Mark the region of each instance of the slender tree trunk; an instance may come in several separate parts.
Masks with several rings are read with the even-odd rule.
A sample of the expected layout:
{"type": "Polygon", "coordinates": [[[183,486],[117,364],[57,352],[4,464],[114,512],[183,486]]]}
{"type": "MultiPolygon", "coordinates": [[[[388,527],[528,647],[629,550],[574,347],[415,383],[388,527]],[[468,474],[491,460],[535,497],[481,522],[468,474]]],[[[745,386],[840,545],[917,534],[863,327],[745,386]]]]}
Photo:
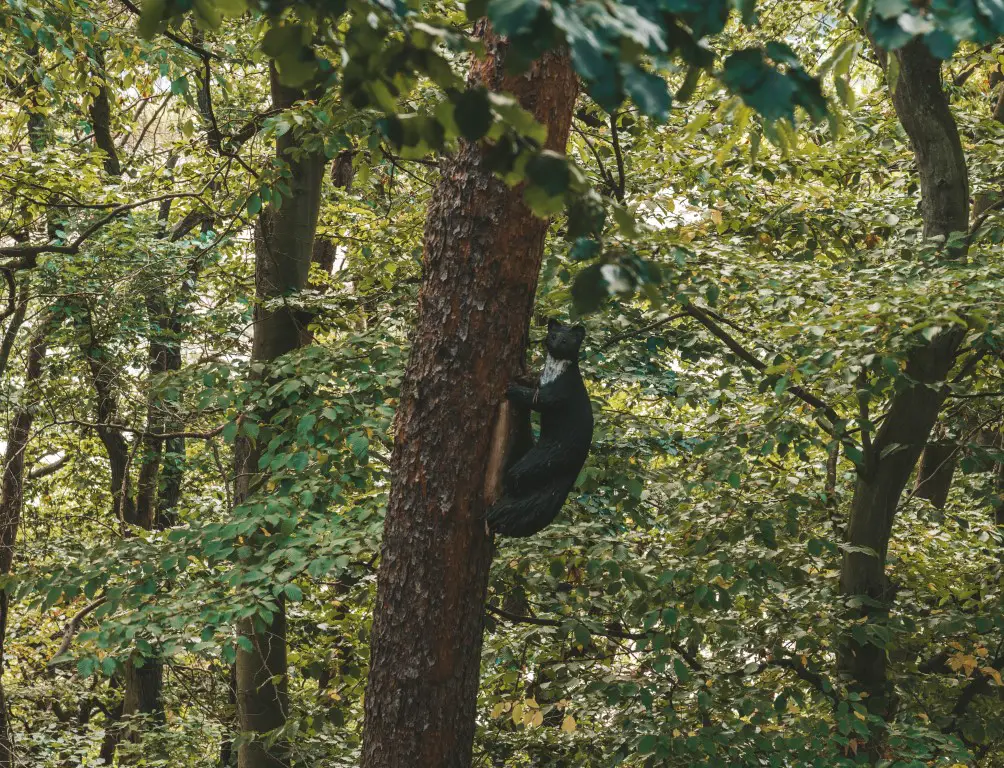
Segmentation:
{"type": "MultiPolygon", "coordinates": [[[[1004,76],[999,65],[997,71],[991,75],[990,81],[991,89],[996,86],[1000,88],[992,110],[991,118],[999,123],[1004,123],[1004,76]]],[[[973,210],[973,217],[976,218],[980,216],[999,199],[1001,193],[999,189],[991,192],[982,192],[975,195],[973,210]]]]}
{"type": "Polygon", "coordinates": [[[929,500],[936,509],[941,510],[945,508],[961,449],[959,445],[952,441],[937,440],[928,443],[921,457],[917,472],[917,476],[914,488],[914,495],[929,500]]]}
{"type": "Polygon", "coordinates": [[[30,281],[27,274],[18,281],[14,307],[7,324],[0,339],[0,377],[6,372],[18,333],[26,317],[28,302],[30,281]]]}
{"type": "MultiPolygon", "coordinates": [[[[943,441],[934,441],[927,446],[921,458],[914,490],[915,495],[929,500],[939,511],[944,509],[954,476],[961,447],[957,445],[951,446],[943,441]]],[[[1000,198],[1000,189],[978,193],[973,197],[972,218],[974,223],[1000,198]]],[[[999,123],[1004,123],[1004,87],[1000,87],[991,112],[992,119],[999,123]]],[[[997,71],[991,74],[990,81],[991,91],[994,87],[1001,86],[1004,76],[999,65],[997,71]]]]}
{"type": "MultiPolygon", "coordinates": [[[[24,505],[25,455],[36,410],[35,390],[42,374],[42,364],[46,352],[49,321],[44,318],[33,332],[29,344],[24,386],[20,402],[17,406],[7,439],[0,490],[0,574],[5,576],[11,572],[15,544],[24,505]]],[[[0,677],[0,768],[13,768],[15,756],[5,694],[0,677]]],[[[0,590],[0,676],[4,667],[4,650],[10,597],[5,590],[0,590]]]]}
{"type": "Polygon", "coordinates": [[[100,49],[96,49],[95,55],[98,68],[98,87],[97,92],[93,97],[90,108],[91,125],[96,145],[105,155],[104,168],[109,175],[117,176],[121,175],[121,168],[112,133],[111,126],[112,115],[110,91],[106,82],[107,74],[105,67],[104,52],[100,49]]]}
{"type": "MultiPolygon", "coordinates": [[[[485,167],[482,146],[462,142],[455,155],[446,159],[427,214],[423,273],[415,334],[399,407],[391,472],[392,486],[385,525],[365,705],[363,768],[466,768],[471,762],[485,595],[493,541],[485,532],[485,484],[495,420],[509,378],[521,368],[547,225],[524,205],[520,189],[510,190],[485,167]]],[[[471,83],[511,93],[548,128],[548,149],[565,150],[578,84],[566,53],[548,53],[521,76],[504,76],[506,44],[482,27],[488,55],[472,67],[471,83]]]]}
{"type": "MultiPolygon", "coordinates": [[[[25,455],[35,414],[34,391],[42,375],[42,364],[46,353],[50,318],[44,315],[30,337],[22,398],[15,411],[7,438],[0,482],[0,575],[8,575],[12,569],[15,545],[24,505],[25,455]]],[[[0,768],[14,768],[16,756],[7,699],[2,679],[5,663],[6,632],[9,619],[10,598],[6,590],[0,590],[0,768]]],[[[6,373],[16,340],[24,322],[30,297],[30,276],[22,276],[17,286],[16,302],[0,343],[0,375],[6,373]]],[[[23,91],[32,107],[28,113],[28,134],[32,153],[41,153],[47,142],[47,125],[38,101],[38,90],[29,76],[23,91]]],[[[42,67],[40,48],[35,43],[25,52],[36,67],[42,67]]],[[[56,229],[51,217],[47,222],[47,233],[51,237],[56,229]]],[[[29,237],[26,231],[17,238],[27,242],[29,237]]]]}
{"type": "MultiPolygon", "coordinates": [[[[230,768],[235,764],[233,748],[234,747],[232,735],[225,731],[221,740],[219,757],[218,768],[230,768]]],[[[237,715],[236,664],[231,664],[228,669],[227,684],[227,701],[234,718],[236,721],[237,715]]]]}
{"type": "MultiPolygon", "coordinates": [[[[941,386],[953,364],[962,333],[947,330],[909,354],[905,373],[911,382],[893,395],[886,417],[875,437],[855,488],[848,530],[849,542],[855,549],[844,554],[840,582],[845,595],[864,600],[864,606],[854,611],[867,620],[859,630],[866,633],[885,618],[892,595],[885,573],[885,562],[893,523],[900,497],[934,426],[945,395],[941,386]]],[[[946,237],[953,232],[964,232],[968,225],[968,180],[965,159],[956,125],[941,84],[940,63],[919,39],[897,52],[900,67],[892,102],[910,139],[920,175],[924,232],[926,237],[946,237]]],[[[850,676],[854,687],[869,694],[868,704],[876,714],[888,715],[892,704],[887,677],[885,648],[860,634],[844,638],[840,651],[840,665],[850,676]]],[[[959,254],[948,250],[949,258],[959,254]]]]}
{"type": "MultiPolygon", "coordinates": [[[[289,165],[291,198],[282,200],[281,209],[265,208],[258,220],[255,241],[256,269],[256,303],[252,360],[267,362],[300,346],[304,317],[286,305],[274,306],[274,299],[298,292],[306,286],[313,250],[325,163],[324,154],[307,154],[299,150],[292,131],[277,139],[277,157],[289,165]]],[[[259,626],[252,618],[241,622],[238,631],[250,640],[252,651],[239,648],[236,667],[237,699],[241,731],[263,733],[275,730],[285,723],[288,709],[286,647],[286,620],[283,597],[279,595],[273,621],[267,626],[259,626]]],[[[288,765],[288,745],[281,741],[270,746],[259,740],[242,743],[239,749],[239,768],[281,768],[288,765]]],[[[258,446],[242,439],[237,447],[236,503],[247,499],[250,476],[257,473],[258,446]]],[[[292,106],[303,94],[280,84],[273,66],[271,74],[273,105],[280,109],[292,106]]]]}

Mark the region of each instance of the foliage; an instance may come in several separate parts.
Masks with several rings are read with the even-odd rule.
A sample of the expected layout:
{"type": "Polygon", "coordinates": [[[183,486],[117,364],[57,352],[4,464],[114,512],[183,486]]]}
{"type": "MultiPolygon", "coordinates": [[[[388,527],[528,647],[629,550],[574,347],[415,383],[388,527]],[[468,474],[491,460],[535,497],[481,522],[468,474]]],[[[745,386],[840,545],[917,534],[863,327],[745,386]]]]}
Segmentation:
{"type": "Polygon", "coordinates": [[[41,392],[26,462],[30,470],[66,459],[60,470],[31,478],[16,546],[3,681],[20,749],[30,765],[94,764],[121,690],[110,682],[137,656],[166,660],[165,722],[144,724],[140,742],[119,747],[153,765],[212,765],[233,727],[227,680],[240,618],[270,619],[280,595],[289,605],[291,719],[298,765],[357,765],[367,649],[396,405],[416,299],[424,215],[439,156],[460,140],[517,141],[526,152],[514,177],[567,204],[555,210],[535,312],[534,341],[546,315],[579,314],[589,329],[583,370],[597,411],[597,443],[558,523],[532,540],[502,542],[492,570],[479,704],[477,759],[500,766],[860,765],[869,736],[886,727],[883,759],[893,766],[996,764],[1004,751],[1000,704],[1002,657],[1000,483],[1001,222],[998,207],[1002,126],[992,119],[1001,17],[994,3],[856,3],[847,16],[841,3],[546,3],[497,0],[479,4],[148,2],[128,16],[119,4],[9,1],[0,8],[5,89],[0,166],[0,264],[30,299],[22,325],[0,305],[14,348],[1,381],[4,441],[16,406],[41,392]],[[900,705],[890,723],[878,723],[835,665],[836,638],[858,628],[837,583],[849,506],[867,440],[900,387],[908,353],[947,326],[964,327],[966,375],[952,382],[941,425],[962,459],[945,511],[908,492],[898,515],[888,562],[897,597],[888,623],[860,639],[886,649],[900,705]],[[307,318],[316,344],[260,369],[249,366],[254,300],[252,219],[289,196],[289,168],[274,157],[274,139],[285,136],[352,168],[352,186],[326,179],[318,233],[338,250],[333,271],[315,269],[310,290],[283,298],[307,318]],[[860,21],[874,42],[892,50],[919,35],[945,62],[946,81],[967,153],[974,195],[990,195],[991,206],[968,233],[969,257],[947,262],[922,237],[914,159],[890,103],[887,82],[860,21]],[[525,67],[541,51],[565,40],[584,84],[566,164],[539,151],[541,133],[511,99],[462,85],[467,53],[480,51],[468,23],[485,15],[511,41],[510,67],[525,67]],[[108,427],[127,439],[130,483],[140,483],[151,402],[165,432],[184,434],[182,491],[170,526],[148,531],[113,517],[113,485],[88,354],[109,374],[117,405],[108,427]],[[233,445],[245,437],[258,444],[267,478],[244,504],[234,505],[233,445]],[[107,85],[122,175],[104,170],[93,106],[107,85]],[[55,318],[42,382],[24,380],[29,337],[50,314],[55,318]],[[308,97],[280,114],[266,102],[269,61],[308,97]],[[180,342],[181,370],[151,374],[150,342],[180,342]],[[151,311],[150,297],[169,302],[178,326],[165,327],[151,311]]]}

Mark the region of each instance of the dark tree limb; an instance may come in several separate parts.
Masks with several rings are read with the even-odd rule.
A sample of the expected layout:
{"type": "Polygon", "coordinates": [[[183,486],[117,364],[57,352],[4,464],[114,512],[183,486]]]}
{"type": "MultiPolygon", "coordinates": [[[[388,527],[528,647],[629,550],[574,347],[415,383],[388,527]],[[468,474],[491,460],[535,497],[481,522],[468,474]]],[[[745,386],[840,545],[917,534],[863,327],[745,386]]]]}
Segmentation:
{"type": "Polygon", "coordinates": [[[173,193],[157,196],[136,202],[117,205],[106,214],[88,225],[76,238],[66,245],[49,244],[41,245],[19,245],[0,247],[0,256],[14,259],[4,264],[0,264],[0,269],[25,269],[34,268],[37,264],[37,256],[49,253],[55,253],[72,255],[78,253],[85,242],[92,236],[108,224],[124,214],[137,208],[171,199],[189,198],[202,200],[202,193],[173,193]]]}
{"type": "MultiPolygon", "coordinates": [[[[191,41],[181,37],[166,29],[162,34],[167,38],[190,51],[205,60],[210,58],[221,59],[219,55],[191,41]]],[[[140,8],[135,5],[131,0],[120,0],[125,7],[134,15],[138,17],[142,13],[140,8]]]]}

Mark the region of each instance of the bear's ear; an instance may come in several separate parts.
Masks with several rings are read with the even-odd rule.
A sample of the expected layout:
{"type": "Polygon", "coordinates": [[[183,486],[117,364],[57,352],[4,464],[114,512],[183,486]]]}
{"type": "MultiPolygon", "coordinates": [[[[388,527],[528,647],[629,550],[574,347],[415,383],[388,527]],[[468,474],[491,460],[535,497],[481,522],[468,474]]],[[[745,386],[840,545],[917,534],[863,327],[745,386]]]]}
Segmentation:
{"type": "Polygon", "coordinates": [[[571,330],[576,340],[576,344],[581,344],[584,339],[585,335],[585,329],[583,325],[577,325],[571,330]]]}
{"type": "Polygon", "coordinates": [[[547,326],[549,332],[554,331],[561,328],[561,323],[553,318],[549,318],[547,326]]]}

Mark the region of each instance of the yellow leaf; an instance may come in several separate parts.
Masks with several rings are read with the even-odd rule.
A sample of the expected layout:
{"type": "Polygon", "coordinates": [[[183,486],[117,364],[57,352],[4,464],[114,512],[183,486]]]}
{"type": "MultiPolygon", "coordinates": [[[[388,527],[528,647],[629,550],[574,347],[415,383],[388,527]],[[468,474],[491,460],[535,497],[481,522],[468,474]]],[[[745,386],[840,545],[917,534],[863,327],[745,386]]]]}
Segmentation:
{"type": "Polygon", "coordinates": [[[512,722],[517,725],[521,723],[523,719],[523,707],[521,703],[517,703],[513,706],[512,713],[512,722]]]}
{"type": "Polygon", "coordinates": [[[962,653],[957,653],[948,659],[948,665],[952,670],[957,672],[963,670],[968,677],[976,668],[978,664],[976,657],[974,656],[962,653]]]}
{"type": "Polygon", "coordinates": [[[539,709],[539,705],[537,703],[534,698],[529,698],[525,700],[525,705],[534,709],[539,709]]]}
{"type": "Polygon", "coordinates": [[[532,727],[539,727],[543,722],[543,715],[542,711],[538,709],[534,713],[531,720],[530,725],[532,727]]]}
{"type": "Polygon", "coordinates": [[[985,675],[992,678],[999,687],[1003,685],[1001,673],[997,669],[988,666],[986,667],[982,667],[980,671],[985,675]]]}
{"type": "Polygon", "coordinates": [[[495,705],[491,711],[490,717],[494,719],[500,716],[503,712],[503,704],[500,702],[495,705]]]}
{"type": "Polygon", "coordinates": [[[562,722],[561,729],[562,732],[570,733],[576,731],[576,722],[574,718],[569,714],[564,717],[562,722]]]}

